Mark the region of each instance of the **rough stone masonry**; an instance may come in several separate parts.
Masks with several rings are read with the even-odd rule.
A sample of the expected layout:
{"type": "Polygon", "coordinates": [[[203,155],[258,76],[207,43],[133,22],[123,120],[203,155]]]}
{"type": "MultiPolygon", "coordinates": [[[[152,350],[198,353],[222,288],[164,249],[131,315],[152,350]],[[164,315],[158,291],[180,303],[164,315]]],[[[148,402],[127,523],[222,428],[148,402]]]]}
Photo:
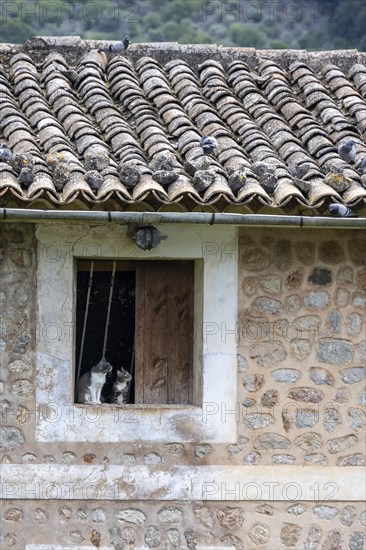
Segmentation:
{"type": "Polygon", "coordinates": [[[240,230],[238,237],[239,313],[236,327],[238,376],[237,441],[230,445],[168,441],[161,443],[138,441],[120,444],[100,443],[40,442],[36,440],[35,378],[37,323],[37,259],[34,226],[30,224],[2,224],[0,236],[0,313],[1,323],[0,344],[1,370],[0,374],[1,436],[0,459],[3,466],[55,466],[67,476],[84,467],[101,468],[107,473],[110,467],[131,468],[146,466],[153,476],[160,471],[171,471],[174,485],[174,466],[242,466],[242,486],[212,486],[205,499],[173,501],[161,500],[158,490],[150,500],[133,500],[134,478],[120,488],[127,498],[103,500],[86,491],[82,498],[63,499],[51,485],[46,493],[37,493],[37,487],[7,487],[1,510],[1,548],[18,550],[58,544],[57,548],[160,549],[168,550],[205,548],[335,550],[364,550],[365,544],[366,510],[363,502],[343,499],[339,487],[365,466],[366,345],[365,324],[366,290],[366,240],[359,232],[300,230],[291,233],[266,229],[240,230]],[[283,490],[259,494],[254,483],[243,496],[244,482],[265,467],[293,481],[283,490]],[[313,497],[304,499],[303,470],[319,472],[306,491],[313,497]],[[327,473],[331,471],[336,474],[328,480],[327,473]]]}

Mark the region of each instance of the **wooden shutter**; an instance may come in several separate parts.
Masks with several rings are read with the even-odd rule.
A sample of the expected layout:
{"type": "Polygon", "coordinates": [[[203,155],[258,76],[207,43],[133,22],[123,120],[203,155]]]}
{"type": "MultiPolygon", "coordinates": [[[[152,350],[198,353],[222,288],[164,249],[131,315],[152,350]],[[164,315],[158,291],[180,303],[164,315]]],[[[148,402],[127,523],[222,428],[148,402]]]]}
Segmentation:
{"type": "Polygon", "coordinates": [[[183,404],[192,403],[193,387],[193,309],[194,261],[138,261],[136,269],[136,346],[135,369],[135,403],[156,404],[183,404]]]}

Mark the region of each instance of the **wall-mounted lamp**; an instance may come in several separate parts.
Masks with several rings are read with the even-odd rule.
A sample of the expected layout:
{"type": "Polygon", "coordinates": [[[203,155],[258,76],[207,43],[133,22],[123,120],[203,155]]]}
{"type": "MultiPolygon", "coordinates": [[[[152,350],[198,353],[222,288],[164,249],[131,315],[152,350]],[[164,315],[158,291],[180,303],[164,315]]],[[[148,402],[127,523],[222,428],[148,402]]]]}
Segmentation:
{"type": "Polygon", "coordinates": [[[128,230],[128,234],[135,242],[137,246],[143,250],[150,250],[160,245],[162,240],[165,240],[169,237],[165,236],[162,236],[159,230],[155,227],[151,225],[143,225],[129,224],[128,230]]]}

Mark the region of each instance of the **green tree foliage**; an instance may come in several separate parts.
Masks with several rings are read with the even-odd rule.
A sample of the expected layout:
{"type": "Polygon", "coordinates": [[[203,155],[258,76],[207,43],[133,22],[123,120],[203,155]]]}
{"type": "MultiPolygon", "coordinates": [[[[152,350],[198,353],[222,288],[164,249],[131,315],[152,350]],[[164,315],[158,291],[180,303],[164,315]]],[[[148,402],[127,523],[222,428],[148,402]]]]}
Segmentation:
{"type": "Polygon", "coordinates": [[[334,8],[333,13],[329,13],[327,25],[327,30],[329,35],[333,40],[337,48],[355,48],[366,51],[366,3],[361,0],[339,0],[334,8]]]}
{"type": "Polygon", "coordinates": [[[160,17],[165,21],[174,21],[178,23],[183,19],[197,20],[197,14],[200,13],[202,3],[195,0],[175,0],[173,1],[159,2],[157,5],[159,9],[160,17]]]}
{"type": "Polygon", "coordinates": [[[366,50],[366,2],[359,0],[300,0],[270,2],[263,0],[166,0],[0,0],[0,15],[1,21],[0,41],[19,44],[34,35],[79,35],[85,38],[95,38],[109,40],[121,39],[128,33],[133,42],[172,41],[182,43],[217,43],[226,46],[254,47],[259,49],[282,48],[317,50],[357,48],[361,51],[366,50]]]}
{"type": "Polygon", "coordinates": [[[21,19],[16,18],[12,19],[11,17],[3,27],[1,31],[0,37],[2,42],[7,43],[22,43],[33,36],[35,33],[33,28],[20,20],[21,19]]]}
{"type": "Polygon", "coordinates": [[[253,47],[259,49],[263,48],[266,43],[266,38],[261,31],[257,31],[248,25],[239,23],[232,23],[229,30],[231,39],[232,39],[235,45],[243,47],[253,47]]]}

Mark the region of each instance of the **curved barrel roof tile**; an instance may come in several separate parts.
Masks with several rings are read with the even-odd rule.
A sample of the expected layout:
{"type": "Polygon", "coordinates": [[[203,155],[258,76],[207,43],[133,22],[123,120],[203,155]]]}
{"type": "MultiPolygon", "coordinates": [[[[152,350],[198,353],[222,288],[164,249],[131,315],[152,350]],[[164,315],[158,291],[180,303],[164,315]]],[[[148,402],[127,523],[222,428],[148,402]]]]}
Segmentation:
{"type": "Polygon", "coordinates": [[[3,61],[0,73],[0,142],[9,146],[13,154],[13,161],[0,161],[0,202],[27,207],[40,200],[57,207],[72,203],[101,208],[113,204],[121,210],[141,207],[142,203],[152,209],[173,209],[226,211],[233,208],[256,212],[264,207],[294,213],[324,211],[331,201],[341,202],[358,211],[366,205],[366,176],[359,173],[356,166],[366,155],[366,54],[355,50],[331,52],[281,51],[257,51],[252,48],[227,48],[203,45],[180,46],[176,44],[132,44],[124,56],[98,53],[99,41],[84,41],[77,37],[36,37],[23,45],[0,45],[0,54],[3,61]],[[356,165],[348,165],[338,154],[338,147],[350,139],[355,141],[356,165]],[[198,140],[205,135],[216,137],[218,150],[205,156],[198,140]],[[29,180],[20,174],[25,167],[32,172],[29,180]]]}

